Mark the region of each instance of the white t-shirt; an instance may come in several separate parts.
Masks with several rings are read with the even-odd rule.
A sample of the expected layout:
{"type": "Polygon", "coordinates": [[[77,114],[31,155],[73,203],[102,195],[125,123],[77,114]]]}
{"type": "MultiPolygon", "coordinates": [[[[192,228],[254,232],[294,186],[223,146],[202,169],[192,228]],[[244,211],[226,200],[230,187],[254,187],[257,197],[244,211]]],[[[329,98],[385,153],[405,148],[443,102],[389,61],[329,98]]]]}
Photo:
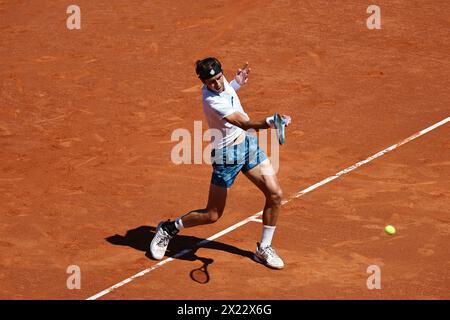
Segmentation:
{"type": "Polygon", "coordinates": [[[237,111],[248,117],[248,116],[244,111],[236,92],[241,86],[234,80],[230,83],[224,78],[224,92],[219,93],[208,90],[206,85],[202,86],[203,104],[203,110],[208,122],[209,128],[218,130],[217,133],[212,132],[212,147],[215,149],[219,149],[232,144],[236,138],[240,136],[244,130],[228,122],[224,118],[237,111]]]}

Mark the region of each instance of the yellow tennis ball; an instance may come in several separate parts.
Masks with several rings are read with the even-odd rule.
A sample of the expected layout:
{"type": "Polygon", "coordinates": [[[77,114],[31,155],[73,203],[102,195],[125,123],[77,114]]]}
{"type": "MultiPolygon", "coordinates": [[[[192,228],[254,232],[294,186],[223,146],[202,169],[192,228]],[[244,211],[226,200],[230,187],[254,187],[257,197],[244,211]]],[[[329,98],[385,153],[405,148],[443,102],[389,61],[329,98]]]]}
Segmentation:
{"type": "Polygon", "coordinates": [[[396,232],[396,231],[395,227],[391,225],[387,225],[385,228],[385,232],[391,235],[395,234],[396,232]]]}

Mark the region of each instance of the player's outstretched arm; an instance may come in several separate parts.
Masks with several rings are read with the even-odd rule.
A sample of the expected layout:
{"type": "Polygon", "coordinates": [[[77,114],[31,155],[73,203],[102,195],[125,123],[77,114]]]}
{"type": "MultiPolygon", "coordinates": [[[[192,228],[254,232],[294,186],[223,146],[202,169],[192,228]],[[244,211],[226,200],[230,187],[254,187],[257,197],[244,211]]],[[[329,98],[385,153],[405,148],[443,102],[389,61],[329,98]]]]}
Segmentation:
{"type": "MultiPolygon", "coordinates": [[[[254,129],[255,130],[273,128],[273,116],[268,117],[264,119],[258,120],[252,120],[240,112],[237,111],[224,118],[230,123],[241,128],[246,131],[250,129],[254,129]]],[[[290,125],[291,119],[289,116],[283,115],[282,117],[285,121],[286,126],[290,125]]]]}

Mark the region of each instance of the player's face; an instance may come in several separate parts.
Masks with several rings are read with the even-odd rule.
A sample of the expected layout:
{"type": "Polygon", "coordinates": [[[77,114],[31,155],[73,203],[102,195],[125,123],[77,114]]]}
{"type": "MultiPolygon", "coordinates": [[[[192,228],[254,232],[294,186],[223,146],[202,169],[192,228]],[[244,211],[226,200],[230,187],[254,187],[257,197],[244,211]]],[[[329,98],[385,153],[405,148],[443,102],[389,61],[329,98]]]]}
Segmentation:
{"type": "Polygon", "coordinates": [[[224,91],[224,77],[222,72],[209,79],[205,80],[204,81],[205,84],[209,89],[214,91],[220,93],[224,91]]]}

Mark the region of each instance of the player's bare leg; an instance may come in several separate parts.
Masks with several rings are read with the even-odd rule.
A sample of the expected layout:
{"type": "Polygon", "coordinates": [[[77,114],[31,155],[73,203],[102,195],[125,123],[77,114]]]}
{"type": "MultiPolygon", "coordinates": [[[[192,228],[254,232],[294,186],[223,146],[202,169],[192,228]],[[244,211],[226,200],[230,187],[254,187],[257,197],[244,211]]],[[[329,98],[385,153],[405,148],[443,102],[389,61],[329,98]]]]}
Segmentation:
{"type": "Polygon", "coordinates": [[[228,189],[226,188],[210,184],[210,188],[207,206],[203,209],[194,210],[187,213],[174,221],[166,221],[160,222],[157,228],[156,233],[150,245],[150,250],[153,257],[158,260],[163,258],[168,246],[169,241],[182,229],[216,222],[222,215],[225,207],[228,189]]]}
{"type": "Polygon", "coordinates": [[[256,259],[270,267],[278,269],[282,269],[284,266],[282,259],[276,254],[271,245],[272,240],[282,201],[283,194],[275,172],[268,158],[254,168],[246,172],[245,175],[264,193],[266,200],[263,212],[263,231],[261,243],[257,243],[257,249],[255,255],[256,259]]]}
{"type": "Polygon", "coordinates": [[[254,168],[246,172],[245,175],[264,193],[266,200],[263,212],[263,225],[275,226],[276,224],[283,196],[281,188],[274,170],[268,158],[254,168]]]}
{"type": "Polygon", "coordinates": [[[208,201],[206,208],[189,212],[181,217],[182,224],[186,228],[192,227],[200,225],[213,223],[217,221],[222,215],[225,207],[228,189],[223,187],[217,186],[211,183],[210,186],[208,201]]]}

